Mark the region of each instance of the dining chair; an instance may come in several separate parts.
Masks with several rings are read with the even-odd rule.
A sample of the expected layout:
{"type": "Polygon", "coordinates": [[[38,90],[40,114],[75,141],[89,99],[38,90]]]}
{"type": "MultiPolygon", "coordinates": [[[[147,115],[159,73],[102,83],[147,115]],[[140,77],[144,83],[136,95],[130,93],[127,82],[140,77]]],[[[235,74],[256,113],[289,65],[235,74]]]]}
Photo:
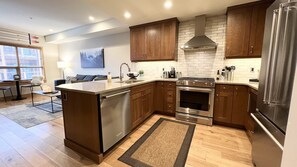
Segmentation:
{"type": "Polygon", "coordinates": [[[23,88],[30,88],[30,92],[32,93],[32,92],[35,86],[36,87],[40,87],[41,90],[43,90],[42,86],[44,77],[42,76],[32,76],[32,79],[30,84],[25,85],[21,85],[21,94],[23,90],[23,88]]]}
{"type": "Polygon", "coordinates": [[[6,97],[5,92],[8,91],[10,92],[12,99],[13,97],[13,96],[12,92],[11,87],[7,86],[3,87],[0,87],[0,91],[2,91],[5,102],[7,102],[7,101],[6,97]]]}

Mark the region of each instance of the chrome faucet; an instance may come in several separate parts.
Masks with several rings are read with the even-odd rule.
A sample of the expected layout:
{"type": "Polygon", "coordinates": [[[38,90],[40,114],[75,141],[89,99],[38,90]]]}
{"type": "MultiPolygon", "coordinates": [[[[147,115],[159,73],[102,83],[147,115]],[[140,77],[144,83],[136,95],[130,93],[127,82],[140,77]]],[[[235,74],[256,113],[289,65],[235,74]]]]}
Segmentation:
{"type": "Polygon", "coordinates": [[[122,63],[120,66],[120,80],[121,82],[124,77],[122,71],[122,66],[125,65],[128,67],[128,71],[130,72],[131,70],[128,64],[126,63],[122,63]]]}

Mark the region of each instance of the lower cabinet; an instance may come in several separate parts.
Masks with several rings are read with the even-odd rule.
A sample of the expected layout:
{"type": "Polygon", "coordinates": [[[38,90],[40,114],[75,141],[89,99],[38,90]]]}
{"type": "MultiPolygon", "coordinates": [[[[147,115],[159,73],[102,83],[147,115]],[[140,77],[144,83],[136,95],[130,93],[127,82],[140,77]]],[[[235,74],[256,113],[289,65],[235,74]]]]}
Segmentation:
{"type": "Polygon", "coordinates": [[[246,127],[248,137],[251,139],[254,132],[254,128],[256,123],[255,122],[252,118],[250,114],[255,112],[256,111],[257,99],[258,94],[257,90],[251,89],[249,90],[248,107],[248,111],[246,115],[245,124],[245,129],[246,127]]]}
{"type": "Polygon", "coordinates": [[[156,81],[154,92],[155,92],[154,105],[154,110],[159,113],[161,114],[170,115],[175,115],[176,109],[176,84],[175,82],[163,81],[165,82],[159,81],[157,83],[156,81]]]}
{"type": "Polygon", "coordinates": [[[214,112],[214,119],[215,123],[223,123],[243,127],[245,124],[245,119],[247,111],[248,101],[248,87],[244,86],[224,85],[216,85],[215,101],[214,112]]]}
{"type": "Polygon", "coordinates": [[[139,85],[141,86],[136,86],[131,88],[130,106],[131,114],[132,127],[134,128],[136,127],[147,118],[154,112],[153,108],[154,88],[154,83],[148,83],[150,84],[139,85]]]}

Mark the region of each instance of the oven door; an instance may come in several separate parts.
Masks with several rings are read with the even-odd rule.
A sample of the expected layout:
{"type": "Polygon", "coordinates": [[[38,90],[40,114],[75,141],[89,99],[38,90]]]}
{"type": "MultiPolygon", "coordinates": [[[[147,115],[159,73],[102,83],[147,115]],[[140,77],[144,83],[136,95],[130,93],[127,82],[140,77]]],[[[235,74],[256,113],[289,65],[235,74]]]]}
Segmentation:
{"type": "Polygon", "coordinates": [[[206,88],[186,87],[178,86],[177,89],[176,104],[176,108],[177,112],[185,113],[193,115],[196,115],[208,117],[213,117],[214,94],[214,89],[212,88],[206,88]]]}

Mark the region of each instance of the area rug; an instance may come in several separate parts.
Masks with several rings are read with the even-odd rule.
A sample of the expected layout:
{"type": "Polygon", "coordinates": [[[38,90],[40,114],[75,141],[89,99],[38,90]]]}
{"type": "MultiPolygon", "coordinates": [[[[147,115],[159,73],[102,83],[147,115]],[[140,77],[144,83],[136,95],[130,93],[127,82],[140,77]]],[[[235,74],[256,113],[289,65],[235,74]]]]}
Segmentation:
{"type": "Polygon", "coordinates": [[[61,112],[50,113],[41,109],[38,109],[42,108],[46,110],[50,110],[52,106],[48,103],[39,106],[39,108],[37,108],[32,106],[32,104],[21,105],[0,109],[0,114],[1,114],[13,121],[26,128],[32,127],[37,125],[40,124],[62,117],[62,113],[61,111],[62,109],[60,105],[54,104],[54,110],[60,111],[61,112]]]}
{"type": "Polygon", "coordinates": [[[161,118],[144,134],[144,135],[123,154],[119,159],[121,161],[125,163],[134,167],[147,167],[151,166],[160,167],[179,167],[184,166],[186,161],[189,149],[192,139],[195,128],[195,125],[161,118]]]}

